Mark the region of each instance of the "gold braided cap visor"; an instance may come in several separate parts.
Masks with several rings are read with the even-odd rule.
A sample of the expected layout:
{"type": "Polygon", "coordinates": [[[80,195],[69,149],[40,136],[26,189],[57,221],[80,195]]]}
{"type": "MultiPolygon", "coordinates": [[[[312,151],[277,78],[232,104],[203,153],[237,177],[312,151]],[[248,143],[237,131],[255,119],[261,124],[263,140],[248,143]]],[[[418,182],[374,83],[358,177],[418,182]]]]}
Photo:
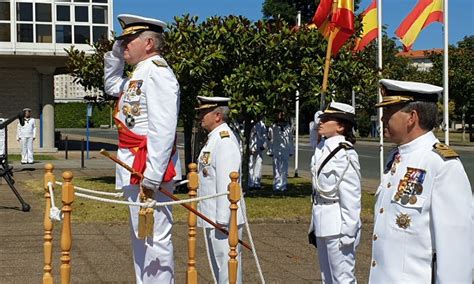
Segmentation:
{"type": "Polygon", "coordinates": [[[197,110],[202,110],[216,107],[219,105],[217,104],[203,104],[201,105],[200,105],[196,108],[194,109],[197,110]]]}
{"type": "Polygon", "coordinates": [[[416,101],[415,100],[413,97],[409,96],[384,96],[382,102],[376,104],[375,106],[378,107],[383,107],[398,104],[399,104],[416,101]]]}
{"type": "Polygon", "coordinates": [[[125,28],[120,36],[116,37],[117,41],[118,40],[125,38],[125,37],[133,35],[143,31],[150,30],[150,28],[151,27],[142,25],[140,26],[131,26],[127,28],[125,28]]]}

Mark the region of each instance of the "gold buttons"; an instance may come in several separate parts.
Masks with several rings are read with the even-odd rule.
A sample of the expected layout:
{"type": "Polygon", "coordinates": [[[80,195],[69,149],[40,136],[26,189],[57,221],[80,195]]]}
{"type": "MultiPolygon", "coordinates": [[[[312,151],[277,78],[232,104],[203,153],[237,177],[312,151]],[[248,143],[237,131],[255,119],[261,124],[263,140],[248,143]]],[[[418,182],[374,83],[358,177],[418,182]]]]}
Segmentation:
{"type": "Polygon", "coordinates": [[[376,241],[378,237],[375,233],[373,236],[373,240],[376,241]]]}
{"type": "Polygon", "coordinates": [[[387,188],[390,188],[391,187],[391,183],[389,182],[388,181],[387,188]]]}
{"type": "Polygon", "coordinates": [[[374,260],[372,260],[371,266],[374,267],[376,266],[376,261],[374,260]]]}
{"type": "Polygon", "coordinates": [[[384,208],[380,208],[379,213],[383,214],[382,213],[384,212],[384,208]]]}

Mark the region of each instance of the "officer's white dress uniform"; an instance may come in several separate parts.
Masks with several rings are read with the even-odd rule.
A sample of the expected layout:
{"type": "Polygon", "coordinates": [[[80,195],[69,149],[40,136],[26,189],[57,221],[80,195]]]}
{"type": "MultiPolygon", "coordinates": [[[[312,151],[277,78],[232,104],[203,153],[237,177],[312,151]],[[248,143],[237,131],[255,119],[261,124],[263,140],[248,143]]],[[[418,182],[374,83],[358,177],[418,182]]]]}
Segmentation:
{"type": "MultiPolygon", "coordinates": [[[[238,141],[227,123],[223,123],[211,131],[208,135],[208,139],[201,151],[198,160],[198,172],[200,184],[198,192],[198,196],[206,196],[229,191],[228,186],[231,181],[229,175],[233,171],[240,172],[241,158],[238,141]]],[[[210,258],[215,277],[218,283],[228,283],[228,270],[229,250],[228,237],[203,220],[198,217],[198,226],[206,228],[206,236],[209,247],[210,258]]],[[[221,197],[200,201],[198,205],[198,210],[211,220],[228,228],[230,220],[230,203],[227,196],[221,196],[221,197]]],[[[237,279],[238,283],[242,283],[242,278],[241,245],[238,245],[238,266],[237,279]]],[[[237,224],[239,227],[239,238],[242,238],[242,227],[244,220],[240,204],[237,213],[237,224]]]]}
{"type": "MultiPolygon", "coordinates": [[[[470,185],[462,164],[451,149],[444,145],[434,146],[439,142],[432,132],[428,132],[408,143],[399,146],[390,153],[387,166],[376,193],[374,232],[372,238],[372,257],[369,283],[472,283],[471,263],[471,248],[473,240],[471,229],[472,198],[470,185]]],[[[442,88],[420,83],[381,80],[383,87],[414,92],[418,91],[425,94],[442,92],[442,88]]],[[[385,99],[379,106],[390,105],[389,99],[385,99]]]]}
{"type": "Polygon", "coordinates": [[[21,163],[34,163],[33,142],[36,136],[36,132],[35,119],[31,117],[25,118],[23,127],[19,122],[17,128],[17,135],[16,139],[20,142],[21,150],[21,163]]]}
{"type": "Polygon", "coordinates": [[[290,155],[294,154],[292,127],[289,123],[274,123],[269,129],[268,133],[269,145],[268,144],[269,149],[267,153],[273,157],[273,174],[274,178],[273,183],[273,191],[285,191],[287,188],[288,166],[288,162],[290,155]]]}
{"type": "MultiPolygon", "coordinates": [[[[118,112],[114,114],[130,131],[139,135],[147,135],[147,147],[146,168],[143,175],[147,182],[172,192],[174,181],[161,183],[169,161],[171,157],[175,167],[176,175],[174,179],[181,179],[181,168],[177,151],[171,156],[175,139],[180,99],[179,85],[173,72],[161,56],[156,55],[140,62],[136,65],[132,75],[127,78],[122,77],[124,66],[123,58],[114,56],[113,52],[108,52],[105,56],[105,90],[108,95],[120,96],[118,103],[118,112]]],[[[132,238],[134,261],[137,283],[174,283],[174,270],[173,247],[171,238],[172,220],[172,206],[156,208],[154,214],[154,233],[152,239],[141,240],[137,238],[138,230],[138,215],[139,207],[130,206],[130,216],[132,227],[132,238]]],[[[122,167],[117,165],[116,172],[116,189],[123,189],[125,197],[130,201],[139,202],[139,184],[130,184],[130,173],[122,167]]],[[[156,24],[157,20],[127,15],[119,15],[119,19],[127,24],[135,22],[156,24]]],[[[135,157],[128,148],[119,148],[117,154],[119,159],[132,166],[135,157]]],[[[170,201],[168,197],[156,190],[153,198],[159,202],[170,201]]]]}
{"type": "Polygon", "coordinates": [[[257,188],[261,187],[262,168],[263,158],[263,153],[265,148],[267,137],[267,129],[263,121],[258,121],[253,127],[251,131],[250,142],[250,151],[251,151],[249,159],[249,187],[253,187],[257,188]]]}
{"type": "MultiPolygon", "coordinates": [[[[1,129],[0,130],[0,156],[5,155],[5,129],[3,128],[1,129]]],[[[0,118],[0,124],[4,122],[5,120],[4,118],[0,118]]]]}
{"type": "Polygon", "coordinates": [[[320,111],[317,111],[314,115],[314,119],[309,124],[309,134],[310,144],[314,152],[318,144],[318,139],[319,137],[317,129],[319,124],[319,116],[324,112],[320,111]]]}
{"type": "MultiPolygon", "coordinates": [[[[343,135],[336,135],[321,141],[316,148],[312,161],[311,170],[312,174],[313,194],[312,219],[310,224],[309,233],[315,233],[322,279],[324,283],[355,283],[355,251],[359,241],[361,224],[360,218],[361,206],[361,198],[360,167],[357,153],[343,135]],[[342,142],[343,146],[321,169],[322,163],[342,142]],[[320,169],[320,174],[317,174],[320,169]]],[[[334,105],[347,107],[353,116],[353,108],[349,105],[333,102],[334,105]]]]}

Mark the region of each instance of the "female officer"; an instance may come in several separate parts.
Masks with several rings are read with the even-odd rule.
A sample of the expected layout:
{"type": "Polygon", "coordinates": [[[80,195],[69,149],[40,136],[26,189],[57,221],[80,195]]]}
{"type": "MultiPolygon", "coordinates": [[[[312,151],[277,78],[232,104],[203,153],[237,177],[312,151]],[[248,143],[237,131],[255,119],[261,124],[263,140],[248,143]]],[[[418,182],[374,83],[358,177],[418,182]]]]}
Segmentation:
{"type": "Polygon", "coordinates": [[[321,142],[316,147],[311,166],[313,190],[312,199],[312,219],[309,232],[310,242],[317,245],[321,274],[323,283],[356,283],[354,271],[355,265],[355,249],[358,244],[361,224],[360,220],[361,198],[360,168],[357,154],[353,147],[355,140],[353,133],[355,122],[354,108],[347,104],[332,102],[320,117],[318,133],[322,138],[321,142]]]}

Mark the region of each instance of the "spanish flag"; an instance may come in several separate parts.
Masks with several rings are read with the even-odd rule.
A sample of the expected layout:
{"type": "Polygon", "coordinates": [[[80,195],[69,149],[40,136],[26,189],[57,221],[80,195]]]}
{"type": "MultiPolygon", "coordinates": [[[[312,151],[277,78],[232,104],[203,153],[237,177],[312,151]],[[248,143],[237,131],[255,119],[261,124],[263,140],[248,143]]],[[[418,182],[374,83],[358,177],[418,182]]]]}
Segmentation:
{"type": "Polygon", "coordinates": [[[332,0],[321,0],[321,1],[313,17],[312,22],[316,25],[318,29],[325,38],[328,40],[332,30],[336,33],[333,40],[331,54],[334,56],[354,32],[354,0],[337,0],[336,12],[332,13],[332,0]]]}
{"type": "Polygon", "coordinates": [[[395,33],[400,39],[403,44],[405,52],[411,49],[414,42],[421,31],[424,28],[433,22],[438,22],[443,23],[443,0],[420,0],[413,10],[410,13],[403,21],[395,32],[395,33]]]}
{"type": "Polygon", "coordinates": [[[366,10],[362,14],[362,22],[363,26],[362,33],[356,41],[356,45],[353,51],[360,51],[364,49],[370,42],[377,38],[378,34],[377,4],[375,0],[373,0],[366,10]]]}

